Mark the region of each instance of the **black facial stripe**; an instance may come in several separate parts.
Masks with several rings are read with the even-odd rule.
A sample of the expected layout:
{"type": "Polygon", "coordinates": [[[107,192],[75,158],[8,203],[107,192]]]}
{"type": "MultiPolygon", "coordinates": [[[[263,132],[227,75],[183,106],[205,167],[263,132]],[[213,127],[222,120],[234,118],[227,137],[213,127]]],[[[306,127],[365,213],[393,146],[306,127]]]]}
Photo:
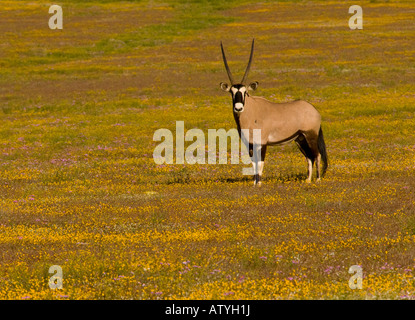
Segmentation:
{"type": "Polygon", "coordinates": [[[234,103],[243,103],[243,97],[241,92],[239,91],[237,92],[236,93],[234,99],[234,103]]]}

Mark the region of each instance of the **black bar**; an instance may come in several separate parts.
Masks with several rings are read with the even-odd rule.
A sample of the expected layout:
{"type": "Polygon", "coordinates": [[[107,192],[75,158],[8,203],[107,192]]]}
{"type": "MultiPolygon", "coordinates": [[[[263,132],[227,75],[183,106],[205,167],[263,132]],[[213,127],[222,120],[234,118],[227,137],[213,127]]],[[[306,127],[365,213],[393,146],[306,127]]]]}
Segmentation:
{"type": "Polygon", "coordinates": [[[112,320],[139,319],[234,319],[303,319],[307,319],[311,316],[333,319],[340,316],[344,316],[348,319],[353,320],[369,315],[373,319],[381,314],[383,320],[389,311],[394,317],[405,314],[407,310],[411,316],[415,301],[393,300],[380,300],[374,301],[352,300],[175,300],[171,301],[167,300],[107,300],[53,301],[38,300],[22,301],[3,301],[0,304],[2,312],[15,316],[25,313],[32,317],[36,314],[47,316],[77,320],[86,316],[101,317],[112,320]]]}

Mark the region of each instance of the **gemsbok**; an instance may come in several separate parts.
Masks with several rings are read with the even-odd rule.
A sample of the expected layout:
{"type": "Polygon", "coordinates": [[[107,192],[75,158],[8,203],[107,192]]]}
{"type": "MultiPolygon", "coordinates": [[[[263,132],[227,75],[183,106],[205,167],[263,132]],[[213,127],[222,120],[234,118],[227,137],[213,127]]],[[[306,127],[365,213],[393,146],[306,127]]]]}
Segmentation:
{"type": "Polygon", "coordinates": [[[267,146],[272,145],[281,145],[294,141],[306,158],[308,167],[308,175],[306,182],[311,183],[314,162],[316,165],[316,179],[320,182],[320,177],[324,175],[328,166],[327,154],[321,126],[321,116],[314,106],[305,101],[300,100],[284,103],[274,103],[260,97],[250,95],[249,90],[255,91],[258,86],[258,81],[253,82],[246,86],[246,80],[251,66],[254,49],[254,40],[253,40],[248,64],[240,84],[235,82],[227,62],[223,46],[221,41],[221,48],[224,64],[231,84],[220,82],[221,90],[232,93],[233,112],[240,138],[247,147],[253,164],[254,184],[260,186],[267,146]],[[260,129],[260,137],[254,139],[255,133],[254,129],[260,129]],[[320,174],[320,165],[323,161],[322,174],[320,174]]]}

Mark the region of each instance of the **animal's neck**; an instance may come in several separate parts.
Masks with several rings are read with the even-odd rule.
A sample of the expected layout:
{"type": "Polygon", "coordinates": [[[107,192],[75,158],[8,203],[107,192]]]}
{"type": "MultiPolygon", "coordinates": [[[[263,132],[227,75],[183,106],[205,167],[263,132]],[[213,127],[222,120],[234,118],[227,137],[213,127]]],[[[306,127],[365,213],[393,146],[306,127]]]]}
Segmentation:
{"type": "Polygon", "coordinates": [[[241,115],[235,112],[233,112],[234,117],[237,127],[237,129],[240,136],[241,133],[240,117],[240,116],[241,115]]]}
{"type": "Polygon", "coordinates": [[[252,110],[250,110],[252,107],[252,98],[248,95],[246,95],[245,100],[244,110],[242,113],[238,113],[234,112],[234,117],[237,127],[239,133],[240,135],[241,129],[242,128],[248,128],[249,126],[247,122],[248,120],[248,123],[250,119],[249,115],[252,110]]]}

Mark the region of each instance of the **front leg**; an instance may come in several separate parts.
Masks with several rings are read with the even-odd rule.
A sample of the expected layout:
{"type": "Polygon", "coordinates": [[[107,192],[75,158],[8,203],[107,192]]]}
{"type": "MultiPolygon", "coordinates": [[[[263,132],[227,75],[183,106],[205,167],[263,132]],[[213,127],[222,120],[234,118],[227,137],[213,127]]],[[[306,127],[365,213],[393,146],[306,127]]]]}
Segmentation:
{"type": "Polygon", "coordinates": [[[266,153],[267,146],[266,145],[262,145],[260,148],[260,158],[258,162],[258,170],[257,185],[260,186],[261,184],[261,180],[264,166],[264,162],[266,153]]]}
{"type": "Polygon", "coordinates": [[[254,161],[252,162],[254,175],[253,174],[254,180],[254,185],[257,185],[259,181],[259,175],[257,170],[258,168],[258,163],[254,161]]]}
{"type": "Polygon", "coordinates": [[[241,129],[240,137],[243,143],[248,150],[253,169],[252,173],[247,171],[243,174],[253,174],[254,178],[254,185],[261,185],[261,177],[263,169],[264,164],[263,159],[265,158],[265,154],[266,146],[261,145],[261,129],[254,129],[253,136],[253,143],[248,142],[249,140],[249,129],[241,129]]]}
{"type": "Polygon", "coordinates": [[[260,146],[262,145],[254,145],[253,150],[253,162],[252,160],[254,175],[254,185],[256,185],[260,186],[261,184],[261,179],[264,166],[265,155],[266,151],[266,145],[260,146]]]}

